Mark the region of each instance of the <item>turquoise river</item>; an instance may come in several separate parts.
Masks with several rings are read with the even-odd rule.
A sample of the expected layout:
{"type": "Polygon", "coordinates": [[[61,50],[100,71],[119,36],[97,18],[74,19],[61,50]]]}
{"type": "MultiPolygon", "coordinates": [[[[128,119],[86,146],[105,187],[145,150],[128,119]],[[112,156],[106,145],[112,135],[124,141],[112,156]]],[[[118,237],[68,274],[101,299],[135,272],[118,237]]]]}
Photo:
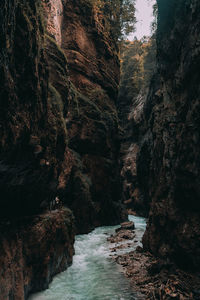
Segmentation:
{"type": "MultiPolygon", "coordinates": [[[[75,247],[75,254],[73,258],[73,264],[64,272],[56,276],[53,280],[48,289],[42,292],[32,295],[28,300],[134,300],[141,299],[137,294],[132,291],[128,279],[123,275],[121,267],[115,263],[113,259],[111,258],[112,252],[110,248],[116,246],[107,241],[108,236],[114,233],[117,226],[98,227],[90,233],[76,236],[75,247]]],[[[129,216],[129,220],[135,222],[135,230],[136,236],[134,246],[128,249],[128,251],[134,250],[138,245],[141,245],[141,239],[145,230],[146,225],[146,221],[143,217],[129,216]]],[[[123,250],[123,249],[114,254],[120,254],[127,250],[123,250]]]]}

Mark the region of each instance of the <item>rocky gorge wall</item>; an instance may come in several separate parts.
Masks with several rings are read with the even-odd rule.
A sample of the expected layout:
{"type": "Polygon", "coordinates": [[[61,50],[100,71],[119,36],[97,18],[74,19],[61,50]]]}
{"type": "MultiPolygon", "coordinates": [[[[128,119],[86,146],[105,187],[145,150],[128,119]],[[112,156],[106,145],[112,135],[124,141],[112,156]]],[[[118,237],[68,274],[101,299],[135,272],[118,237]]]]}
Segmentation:
{"type": "Polygon", "coordinates": [[[0,259],[1,269],[0,292],[0,299],[5,300],[10,299],[14,299],[18,300],[27,299],[30,294],[48,288],[49,284],[52,280],[53,276],[65,270],[72,262],[72,257],[74,253],[74,227],[72,214],[68,209],[63,209],[60,211],[56,210],[51,212],[31,217],[4,222],[1,226],[0,240],[1,252],[0,259]]]}
{"type": "MultiPolygon", "coordinates": [[[[131,212],[137,213],[138,215],[147,217],[149,212],[150,204],[150,199],[146,187],[144,187],[149,175],[147,169],[145,168],[147,161],[140,162],[138,158],[140,157],[141,143],[143,143],[143,138],[146,131],[146,124],[144,121],[144,114],[143,110],[146,99],[146,95],[147,91],[145,91],[143,95],[139,93],[137,98],[133,101],[126,124],[128,124],[129,128],[128,133],[122,137],[121,151],[122,157],[122,164],[121,175],[123,182],[123,197],[124,203],[129,211],[131,212]]],[[[124,130],[127,133],[127,129],[124,130]]]]}
{"type": "MultiPolygon", "coordinates": [[[[64,110],[66,114],[64,118],[66,126],[69,150],[68,157],[69,168],[68,172],[59,184],[59,196],[66,205],[71,208],[75,216],[77,232],[84,233],[98,225],[113,224],[122,219],[122,210],[119,203],[120,199],[119,169],[118,158],[119,154],[118,121],[115,100],[118,92],[119,72],[119,63],[117,53],[117,47],[103,27],[104,17],[90,1],[50,1],[44,0],[43,2],[46,12],[45,16],[47,24],[48,34],[52,43],[51,37],[55,38],[67,60],[70,84],[67,106],[64,110]]],[[[65,89],[61,89],[62,75],[60,82],[57,82],[61,72],[55,72],[56,67],[54,63],[51,67],[50,77],[53,86],[62,96],[66,97],[65,89]]]]}
{"type": "Polygon", "coordinates": [[[200,26],[199,22],[200,6],[199,1],[172,1],[158,0],[158,16],[157,49],[158,70],[152,81],[150,92],[145,107],[145,119],[148,125],[148,129],[145,135],[140,153],[140,161],[146,161],[149,174],[148,182],[146,188],[152,200],[152,204],[147,229],[143,239],[144,248],[161,257],[173,259],[178,264],[187,268],[198,269],[200,264],[200,249],[199,245],[200,235],[199,219],[200,215],[200,193],[199,186],[200,160],[199,125],[200,106],[199,95],[200,91],[199,84],[200,50],[199,46],[200,26]]]}
{"type": "Polygon", "coordinates": [[[76,92],[72,86],[72,91],[74,100],[69,102],[68,115],[67,113],[66,123],[69,139],[69,147],[73,150],[74,162],[70,179],[69,189],[64,192],[67,205],[73,210],[79,231],[86,232],[88,227],[110,224],[115,224],[122,219],[122,210],[120,207],[121,194],[119,178],[119,165],[118,161],[119,153],[118,122],[117,112],[115,103],[118,91],[119,77],[119,65],[117,47],[103,26],[104,17],[90,2],[80,1],[67,1],[64,5],[64,14],[62,42],[61,46],[67,58],[69,70],[69,75],[72,85],[76,87],[76,92]]]}
{"type": "Polygon", "coordinates": [[[149,87],[151,79],[155,70],[156,51],[155,34],[151,38],[144,40],[125,41],[121,53],[121,74],[118,98],[117,102],[121,131],[120,137],[121,147],[120,149],[121,173],[120,173],[123,185],[123,200],[130,213],[136,213],[141,216],[148,216],[150,204],[150,200],[147,187],[146,186],[149,177],[146,159],[142,161],[139,161],[141,145],[143,143],[143,139],[148,127],[144,115],[144,108],[149,90],[149,87]]]}
{"type": "Polygon", "coordinates": [[[74,235],[74,220],[71,213],[64,208],[54,206],[52,211],[48,210],[57,196],[63,205],[71,208],[75,217],[76,232],[87,232],[98,225],[118,223],[123,218],[120,203],[120,194],[118,158],[118,125],[115,101],[119,76],[119,64],[117,56],[117,48],[103,28],[103,18],[89,1],[61,1],[53,0],[35,1],[16,0],[12,1],[1,1],[0,6],[1,45],[0,54],[0,187],[1,242],[3,251],[1,257],[3,274],[6,280],[1,282],[1,299],[27,299],[29,293],[46,288],[54,275],[67,267],[72,262],[74,235]],[[55,253],[51,249],[57,245],[55,253]],[[14,271],[21,275],[18,279],[14,271]],[[10,268],[5,267],[9,260],[10,268]],[[36,252],[41,247],[41,254],[36,252]]]}
{"type": "MultiPolygon", "coordinates": [[[[27,299],[28,295],[32,292],[46,288],[54,275],[64,270],[72,262],[74,237],[74,220],[71,212],[64,209],[52,212],[48,211],[49,203],[57,196],[58,182],[62,178],[66,165],[67,141],[64,119],[64,110],[61,110],[61,98],[56,91],[50,84],[48,65],[47,40],[45,32],[41,7],[39,1],[19,1],[2,1],[0,5],[1,46],[0,53],[1,60],[0,65],[0,137],[0,214],[1,218],[0,225],[0,239],[1,249],[0,258],[1,264],[0,299],[4,300],[11,299],[27,299]]],[[[67,74],[65,57],[55,45],[53,49],[58,53],[58,66],[62,65],[63,74],[67,74]]],[[[66,82],[63,82],[68,88],[69,84],[66,77],[66,82]]]]}

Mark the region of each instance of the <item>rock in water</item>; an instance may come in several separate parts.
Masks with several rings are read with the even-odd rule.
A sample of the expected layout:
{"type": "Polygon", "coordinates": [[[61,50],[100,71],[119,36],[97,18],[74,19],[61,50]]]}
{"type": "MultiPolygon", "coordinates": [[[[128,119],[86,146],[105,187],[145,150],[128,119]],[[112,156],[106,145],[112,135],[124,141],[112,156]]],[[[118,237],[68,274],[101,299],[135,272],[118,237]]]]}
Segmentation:
{"type": "Polygon", "coordinates": [[[116,229],[116,232],[123,230],[134,230],[135,228],[134,222],[130,221],[129,222],[125,222],[121,223],[119,228],[116,229]]]}

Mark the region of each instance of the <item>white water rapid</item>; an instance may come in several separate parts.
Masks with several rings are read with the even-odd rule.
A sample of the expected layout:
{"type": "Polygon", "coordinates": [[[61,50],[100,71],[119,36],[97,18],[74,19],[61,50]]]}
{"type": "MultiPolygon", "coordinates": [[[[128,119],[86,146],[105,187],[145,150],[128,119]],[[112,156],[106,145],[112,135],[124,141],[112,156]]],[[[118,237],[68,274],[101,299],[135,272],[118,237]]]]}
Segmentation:
{"type": "MultiPolygon", "coordinates": [[[[75,247],[75,254],[73,258],[73,264],[64,272],[56,276],[48,289],[40,293],[35,294],[30,297],[29,300],[134,300],[141,299],[132,291],[128,281],[123,274],[119,266],[110,257],[111,253],[109,249],[111,246],[107,239],[109,235],[113,234],[118,226],[114,226],[110,227],[106,226],[97,228],[89,234],[80,235],[76,236],[75,247]]],[[[129,216],[129,220],[135,223],[136,242],[134,248],[141,244],[141,239],[146,227],[146,222],[144,218],[132,216],[129,216]]],[[[128,251],[133,250],[129,248],[128,251]]]]}

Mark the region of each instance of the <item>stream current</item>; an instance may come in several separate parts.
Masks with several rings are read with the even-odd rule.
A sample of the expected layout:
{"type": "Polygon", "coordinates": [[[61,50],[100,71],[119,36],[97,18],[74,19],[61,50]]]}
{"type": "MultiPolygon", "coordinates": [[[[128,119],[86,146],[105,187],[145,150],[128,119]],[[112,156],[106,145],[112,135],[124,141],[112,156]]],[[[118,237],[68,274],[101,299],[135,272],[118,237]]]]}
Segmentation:
{"type": "MultiPolygon", "coordinates": [[[[42,292],[32,295],[28,300],[134,300],[141,299],[137,294],[132,291],[128,280],[123,274],[120,266],[115,263],[111,257],[111,253],[110,248],[116,246],[107,241],[107,237],[114,233],[119,226],[107,226],[97,228],[90,233],[76,236],[75,245],[75,254],[73,258],[73,264],[65,271],[54,277],[54,278],[48,289],[42,292]]],[[[135,249],[139,244],[141,247],[141,239],[145,230],[146,225],[146,221],[143,217],[129,216],[129,220],[135,222],[135,231],[136,235],[135,240],[134,247],[125,250],[123,249],[113,254],[121,254],[135,249]]]]}

